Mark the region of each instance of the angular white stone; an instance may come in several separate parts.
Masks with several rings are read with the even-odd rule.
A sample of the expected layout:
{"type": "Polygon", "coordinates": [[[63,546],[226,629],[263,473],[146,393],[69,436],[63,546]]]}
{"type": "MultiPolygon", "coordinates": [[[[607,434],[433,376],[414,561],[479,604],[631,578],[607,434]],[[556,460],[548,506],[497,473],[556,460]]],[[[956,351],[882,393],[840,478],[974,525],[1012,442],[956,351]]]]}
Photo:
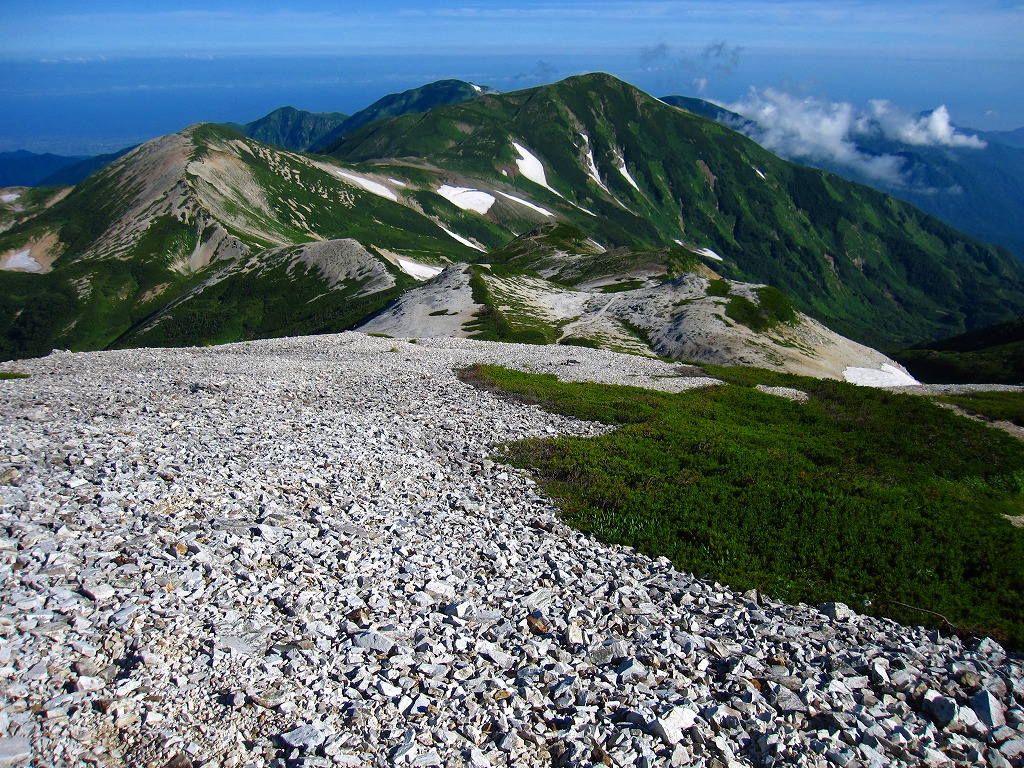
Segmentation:
{"type": "Polygon", "coordinates": [[[31,759],[33,754],[29,740],[25,738],[16,738],[0,737],[0,766],[11,766],[31,759]]]}
{"type": "Polygon", "coordinates": [[[1006,725],[1004,708],[1001,702],[988,690],[983,690],[972,698],[971,707],[978,718],[990,728],[994,729],[1006,725]]]}
{"type": "Polygon", "coordinates": [[[686,731],[695,724],[697,714],[687,707],[675,707],[668,712],[649,723],[648,729],[652,734],[662,739],[667,746],[673,746],[681,741],[686,731]]]}
{"type": "Polygon", "coordinates": [[[110,599],[116,595],[116,591],[109,584],[99,584],[83,586],[82,591],[87,597],[97,602],[101,602],[110,599]]]}
{"type": "Polygon", "coordinates": [[[315,749],[324,743],[326,737],[319,729],[311,725],[302,725],[291,731],[281,734],[281,739],[290,747],[306,750],[315,749]]]}
{"type": "Polygon", "coordinates": [[[105,679],[101,677],[91,676],[79,676],[75,682],[75,690],[85,692],[93,692],[103,689],[106,685],[105,679]]]}

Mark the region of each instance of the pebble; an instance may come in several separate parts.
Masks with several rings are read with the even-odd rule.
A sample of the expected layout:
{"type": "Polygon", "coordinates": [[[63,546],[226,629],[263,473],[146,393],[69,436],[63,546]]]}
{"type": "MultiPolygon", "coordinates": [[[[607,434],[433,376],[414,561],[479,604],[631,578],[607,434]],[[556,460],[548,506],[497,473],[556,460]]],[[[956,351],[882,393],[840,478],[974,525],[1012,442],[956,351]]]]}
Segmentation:
{"type": "Polygon", "coordinates": [[[844,604],[788,605],[756,593],[738,593],[626,548],[604,545],[567,527],[528,474],[497,462],[496,445],[528,437],[602,434],[608,427],[546,413],[463,384],[452,371],[480,361],[569,378],[678,390],[715,382],[682,376],[672,364],[589,349],[495,344],[456,339],[419,339],[417,344],[347,333],[193,349],[151,349],[49,356],[6,365],[31,377],[0,382],[0,682],[0,765],[23,765],[43,754],[52,766],[545,766],[880,766],[1024,764],[1024,663],[992,640],[968,641],[860,615],[844,604]]]}

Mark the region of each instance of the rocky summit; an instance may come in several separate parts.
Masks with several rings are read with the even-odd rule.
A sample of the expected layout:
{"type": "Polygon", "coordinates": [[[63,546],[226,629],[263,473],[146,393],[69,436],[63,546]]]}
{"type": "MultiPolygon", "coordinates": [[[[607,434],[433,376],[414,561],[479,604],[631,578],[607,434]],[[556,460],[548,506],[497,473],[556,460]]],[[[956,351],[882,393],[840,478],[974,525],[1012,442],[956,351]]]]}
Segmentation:
{"type": "Polygon", "coordinates": [[[348,333],[200,348],[57,354],[4,366],[31,376],[0,383],[0,765],[197,766],[742,766],[1021,765],[1024,757],[1024,663],[991,640],[968,641],[859,615],[845,605],[785,605],[753,592],[740,594],[624,548],[607,546],[564,526],[530,477],[489,459],[494,445],[528,436],[596,434],[608,428],[551,414],[462,384],[453,370],[481,361],[572,378],[675,388],[716,385],[669,363],[590,349],[491,344],[460,339],[401,341],[348,333]]]}

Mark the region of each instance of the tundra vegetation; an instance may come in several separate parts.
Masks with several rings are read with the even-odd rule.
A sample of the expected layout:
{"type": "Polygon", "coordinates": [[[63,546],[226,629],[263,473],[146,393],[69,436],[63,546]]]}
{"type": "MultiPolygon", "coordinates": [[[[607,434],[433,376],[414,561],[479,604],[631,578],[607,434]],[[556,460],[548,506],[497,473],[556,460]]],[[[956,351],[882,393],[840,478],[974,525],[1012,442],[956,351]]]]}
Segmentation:
{"type": "Polygon", "coordinates": [[[605,385],[559,382],[556,377],[482,366],[462,372],[465,379],[563,414],[619,426],[600,438],[529,439],[501,447],[500,459],[535,472],[547,492],[558,500],[566,521],[606,541],[633,546],[651,556],[667,555],[675,565],[744,590],[755,589],[791,602],[843,601],[866,613],[969,633],[985,633],[1018,648],[1024,646],[1024,533],[1006,518],[1024,515],[1024,445],[1004,433],[937,407],[930,399],[755,369],[706,367],[708,373],[729,383],[676,394],[605,385]],[[756,390],[757,383],[798,388],[810,394],[809,402],[795,402],[756,390]]]}

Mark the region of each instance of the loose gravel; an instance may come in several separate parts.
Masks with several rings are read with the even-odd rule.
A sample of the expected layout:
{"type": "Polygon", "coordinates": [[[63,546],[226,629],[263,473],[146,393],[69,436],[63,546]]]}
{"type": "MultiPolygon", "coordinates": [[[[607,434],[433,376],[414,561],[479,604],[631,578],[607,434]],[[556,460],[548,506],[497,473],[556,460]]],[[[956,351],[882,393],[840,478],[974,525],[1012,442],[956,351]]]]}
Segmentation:
{"type": "Polygon", "coordinates": [[[532,347],[443,339],[410,343],[349,333],[206,348],[60,354],[4,366],[32,376],[0,383],[0,765],[56,766],[463,766],[1019,765],[1024,755],[1024,665],[990,639],[972,643],[859,615],[841,604],[789,606],[750,592],[742,595],[621,547],[606,546],[565,526],[529,476],[490,460],[493,445],[529,436],[599,434],[607,427],[554,415],[469,387],[452,370],[480,361],[586,379],[674,389],[714,384],[666,363],[582,348],[532,347]]]}

